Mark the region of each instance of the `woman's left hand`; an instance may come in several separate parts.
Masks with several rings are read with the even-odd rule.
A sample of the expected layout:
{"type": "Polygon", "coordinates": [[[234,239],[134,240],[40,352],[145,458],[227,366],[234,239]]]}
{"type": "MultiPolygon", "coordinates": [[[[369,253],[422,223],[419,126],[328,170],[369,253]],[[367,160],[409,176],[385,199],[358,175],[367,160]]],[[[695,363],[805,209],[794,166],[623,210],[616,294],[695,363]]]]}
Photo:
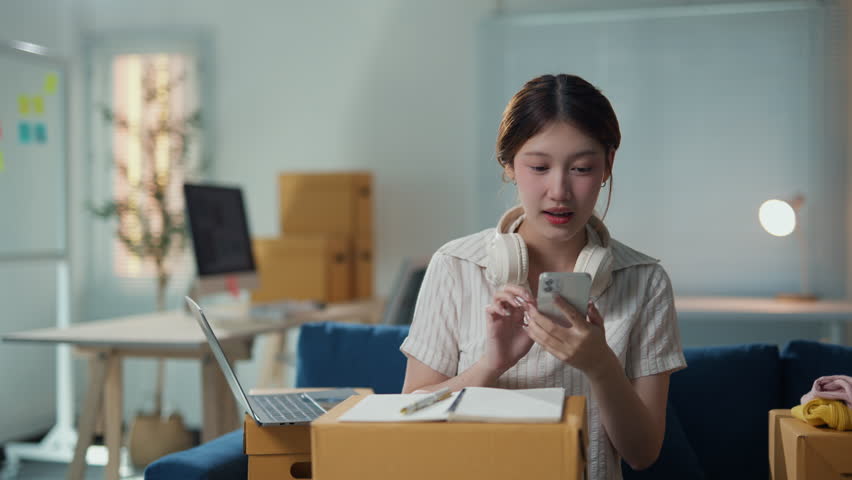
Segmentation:
{"type": "Polygon", "coordinates": [[[531,304],[525,305],[528,323],[526,330],[531,339],[540,345],[547,351],[564,362],[582,371],[589,377],[604,375],[603,371],[611,362],[602,361],[605,355],[612,355],[612,351],[606,341],[603,317],[591,301],[588,307],[588,318],[584,318],[577,310],[559,295],[555,295],[554,304],[564,313],[565,317],[561,324],[539,311],[531,304]]]}

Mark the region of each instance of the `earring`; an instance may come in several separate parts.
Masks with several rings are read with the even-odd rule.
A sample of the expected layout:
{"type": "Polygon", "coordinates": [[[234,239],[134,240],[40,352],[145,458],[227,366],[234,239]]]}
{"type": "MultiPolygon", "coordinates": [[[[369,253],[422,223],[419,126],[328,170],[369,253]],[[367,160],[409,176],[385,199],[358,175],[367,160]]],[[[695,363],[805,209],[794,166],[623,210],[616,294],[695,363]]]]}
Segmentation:
{"type": "Polygon", "coordinates": [[[606,181],[604,181],[601,185],[602,188],[606,186],[606,181]]]}
{"type": "Polygon", "coordinates": [[[512,184],[516,186],[517,185],[517,181],[516,180],[512,180],[512,184]]]}

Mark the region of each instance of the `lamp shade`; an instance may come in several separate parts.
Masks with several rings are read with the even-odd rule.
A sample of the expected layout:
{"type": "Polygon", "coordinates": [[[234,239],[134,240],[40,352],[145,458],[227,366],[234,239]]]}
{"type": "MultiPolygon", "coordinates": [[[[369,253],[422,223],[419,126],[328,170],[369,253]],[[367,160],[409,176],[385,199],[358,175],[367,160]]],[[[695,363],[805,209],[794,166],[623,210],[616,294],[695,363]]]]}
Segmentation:
{"type": "Polygon", "coordinates": [[[759,220],[762,227],[770,234],[776,236],[786,236],[794,231],[796,224],[796,214],[794,208],[788,203],[782,200],[772,199],[764,202],[759,209],[759,220]]]}

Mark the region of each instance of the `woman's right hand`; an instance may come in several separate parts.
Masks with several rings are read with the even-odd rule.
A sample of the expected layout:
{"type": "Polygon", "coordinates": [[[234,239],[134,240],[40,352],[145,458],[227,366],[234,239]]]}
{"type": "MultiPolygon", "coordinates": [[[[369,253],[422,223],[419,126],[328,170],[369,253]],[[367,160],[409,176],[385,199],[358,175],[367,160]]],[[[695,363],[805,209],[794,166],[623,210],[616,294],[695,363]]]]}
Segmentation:
{"type": "Polygon", "coordinates": [[[487,320],[487,339],[485,353],[483,358],[487,367],[500,374],[512,367],[524,356],[528,353],[534,342],[528,335],[524,328],[524,302],[535,304],[534,300],[528,289],[516,285],[508,284],[502,287],[495,293],[492,303],[486,306],[487,320]]]}

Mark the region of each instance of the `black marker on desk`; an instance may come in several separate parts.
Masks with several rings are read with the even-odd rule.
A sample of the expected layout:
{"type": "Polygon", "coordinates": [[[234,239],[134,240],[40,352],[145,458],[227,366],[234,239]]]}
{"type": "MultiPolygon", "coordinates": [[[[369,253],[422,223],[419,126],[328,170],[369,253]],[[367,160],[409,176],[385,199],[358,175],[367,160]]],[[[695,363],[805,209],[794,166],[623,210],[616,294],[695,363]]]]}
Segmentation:
{"type": "Polygon", "coordinates": [[[445,387],[432,393],[425,397],[407,406],[404,407],[399,411],[403,414],[409,414],[417,411],[434,404],[449,397],[451,393],[449,389],[445,387]]]}
{"type": "Polygon", "coordinates": [[[455,411],[459,404],[462,397],[466,390],[466,388],[462,388],[453,402],[450,406],[447,411],[448,413],[452,413],[455,411]]]}

